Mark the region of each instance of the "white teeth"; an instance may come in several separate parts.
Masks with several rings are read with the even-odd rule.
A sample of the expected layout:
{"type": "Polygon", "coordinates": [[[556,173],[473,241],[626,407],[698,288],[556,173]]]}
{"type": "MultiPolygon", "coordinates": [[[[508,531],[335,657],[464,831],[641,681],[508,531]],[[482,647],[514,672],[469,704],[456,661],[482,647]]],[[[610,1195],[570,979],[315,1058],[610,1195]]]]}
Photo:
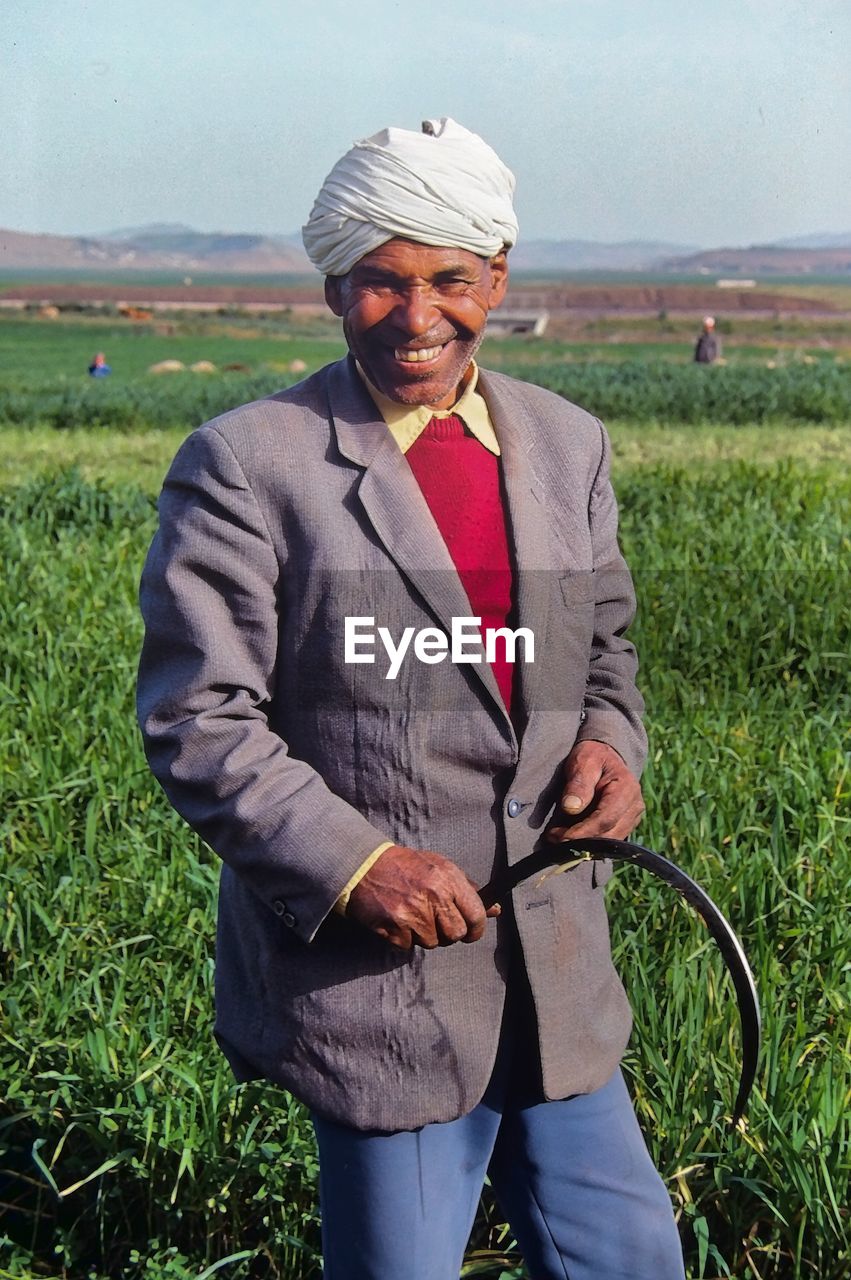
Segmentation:
{"type": "Polygon", "coordinates": [[[438,346],[433,348],[410,350],[400,348],[396,348],[394,353],[397,360],[409,363],[422,362],[434,359],[439,355],[442,350],[442,346],[438,346]]]}

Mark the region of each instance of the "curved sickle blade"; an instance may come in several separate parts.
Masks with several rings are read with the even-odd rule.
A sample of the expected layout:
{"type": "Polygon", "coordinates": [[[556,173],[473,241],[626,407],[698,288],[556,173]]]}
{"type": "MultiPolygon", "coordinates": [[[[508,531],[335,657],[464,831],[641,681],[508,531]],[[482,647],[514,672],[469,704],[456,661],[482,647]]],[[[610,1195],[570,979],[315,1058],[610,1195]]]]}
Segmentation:
{"type": "Polygon", "coordinates": [[[500,900],[531,875],[542,872],[569,860],[571,852],[588,855],[592,860],[609,859],[638,865],[658,877],[681,894],[700,915],[721,952],[736,990],[742,1035],[742,1062],[739,1087],[733,1111],[732,1127],[736,1126],[743,1113],[755,1077],[760,1046],[760,1011],[754,980],[740,941],[722,913],[702,888],[675,864],[655,851],[631,842],[599,837],[565,842],[542,847],[498,875],[479,892],[486,907],[500,900]]]}

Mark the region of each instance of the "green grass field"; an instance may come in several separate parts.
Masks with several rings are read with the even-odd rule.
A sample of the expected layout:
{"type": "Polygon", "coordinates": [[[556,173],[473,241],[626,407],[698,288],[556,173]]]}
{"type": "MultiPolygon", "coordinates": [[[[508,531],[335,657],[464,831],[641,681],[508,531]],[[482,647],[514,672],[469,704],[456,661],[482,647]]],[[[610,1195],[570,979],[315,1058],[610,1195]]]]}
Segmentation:
{"type": "MultiPolygon", "coordinates": [[[[280,370],[296,357],[314,368],[346,350],[338,323],[333,318],[293,311],[255,315],[223,308],[221,313],[159,313],[151,323],[135,323],[115,315],[64,313],[52,322],[35,315],[0,311],[0,362],[5,386],[41,380],[82,380],[94,351],[105,350],[117,380],[136,379],[159,360],[174,358],[188,364],[207,359],[219,366],[240,362],[256,372],[280,370]]],[[[610,316],[585,322],[569,341],[547,336],[540,340],[522,336],[485,339],[482,362],[492,368],[505,364],[544,365],[599,359],[607,363],[633,359],[690,363],[695,339],[695,319],[662,315],[658,317],[610,316]]],[[[808,359],[829,363],[851,357],[851,319],[810,320],[803,316],[779,321],[746,317],[720,322],[725,358],[732,363],[793,363],[808,359]]]]}
{"type": "MultiPolygon", "coordinates": [[[[0,543],[3,553],[0,772],[3,857],[0,869],[0,1277],[184,1280],[212,1275],[312,1280],[319,1275],[313,1143],[299,1105],[271,1087],[234,1085],[211,1039],[216,861],[173,815],[145,767],[131,708],[140,632],[135,596],[160,478],[198,403],[173,380],[158,395],[175,397],[171,425],[58,426],[0,420],[0,543]]],[[[729,1276],[758,1280],[838,1280],[851,1274],[849,1115],[849,795],[849,596],[851,592],[851,418],[783,420],[781,403],[774,418],[752,425],[619,417],[612,425],[624,547],[635,572],[640,607],[636,629],[651,745],[642,840],[671,855],[703,884],[739,930],[754,969],[763,1005],[765,1040],[757,1087],[742,1131],[727,1133],[739,1052],[733,994],[702,925],[671,893],[628,868],[617,871],[609,890],[615,954],[635,1008],[636,1026],[626,1063],[638,1110],[678,1214],[692,1280],[729,1276]]],[[[471,1243],[464,1276],[513,1277],[524,1274],[497,1212],[486,1196],[471,1243]]],[[[42,324],[37,349],[50,387],[66,334],[42,324]]],[[[41,372],[19,367],[0,390],[42,395],[41,372]]],[[[140,372],[125,384],[129,399],[148,383],[140,372]]],[[[617,382],[617,370],[599,366],[587,376],[617,382]]]]}

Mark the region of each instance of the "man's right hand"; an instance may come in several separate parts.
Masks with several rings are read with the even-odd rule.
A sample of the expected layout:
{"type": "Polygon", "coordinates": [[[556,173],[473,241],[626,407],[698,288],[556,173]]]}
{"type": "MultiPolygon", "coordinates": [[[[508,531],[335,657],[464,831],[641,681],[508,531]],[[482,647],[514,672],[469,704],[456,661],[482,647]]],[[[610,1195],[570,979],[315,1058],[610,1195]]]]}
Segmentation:
{"type": "Polygon", "coordinates": [[[393,845],[381,855],[352,891],[345,914],[402,950],[418,946],[430,949],[459,942],[475,942],[483,936],[487,918],[501,913],[498,905],[485,909],[475,885],[452,861],[438,853],[393,845]]]}

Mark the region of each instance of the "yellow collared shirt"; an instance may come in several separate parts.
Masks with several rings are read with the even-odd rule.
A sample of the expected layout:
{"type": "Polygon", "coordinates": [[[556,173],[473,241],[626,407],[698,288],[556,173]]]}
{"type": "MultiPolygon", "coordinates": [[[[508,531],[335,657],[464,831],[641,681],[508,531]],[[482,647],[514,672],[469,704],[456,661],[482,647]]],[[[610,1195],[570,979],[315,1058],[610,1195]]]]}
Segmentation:
{"type": "Polygon", "coordinates": [[[469,430],[494,456],[500,456],[501,451],[486,402],[477,388],[479,372],[476,364],[472,361],[462,394],[450,409],[436,409],[426,405],[405,405],[390,400],[373,385],[360,365],[356,365],[359,375],[403,454],[408,451],[433,417],[444,418],[454,415],[460,416],[469,430]]]}

